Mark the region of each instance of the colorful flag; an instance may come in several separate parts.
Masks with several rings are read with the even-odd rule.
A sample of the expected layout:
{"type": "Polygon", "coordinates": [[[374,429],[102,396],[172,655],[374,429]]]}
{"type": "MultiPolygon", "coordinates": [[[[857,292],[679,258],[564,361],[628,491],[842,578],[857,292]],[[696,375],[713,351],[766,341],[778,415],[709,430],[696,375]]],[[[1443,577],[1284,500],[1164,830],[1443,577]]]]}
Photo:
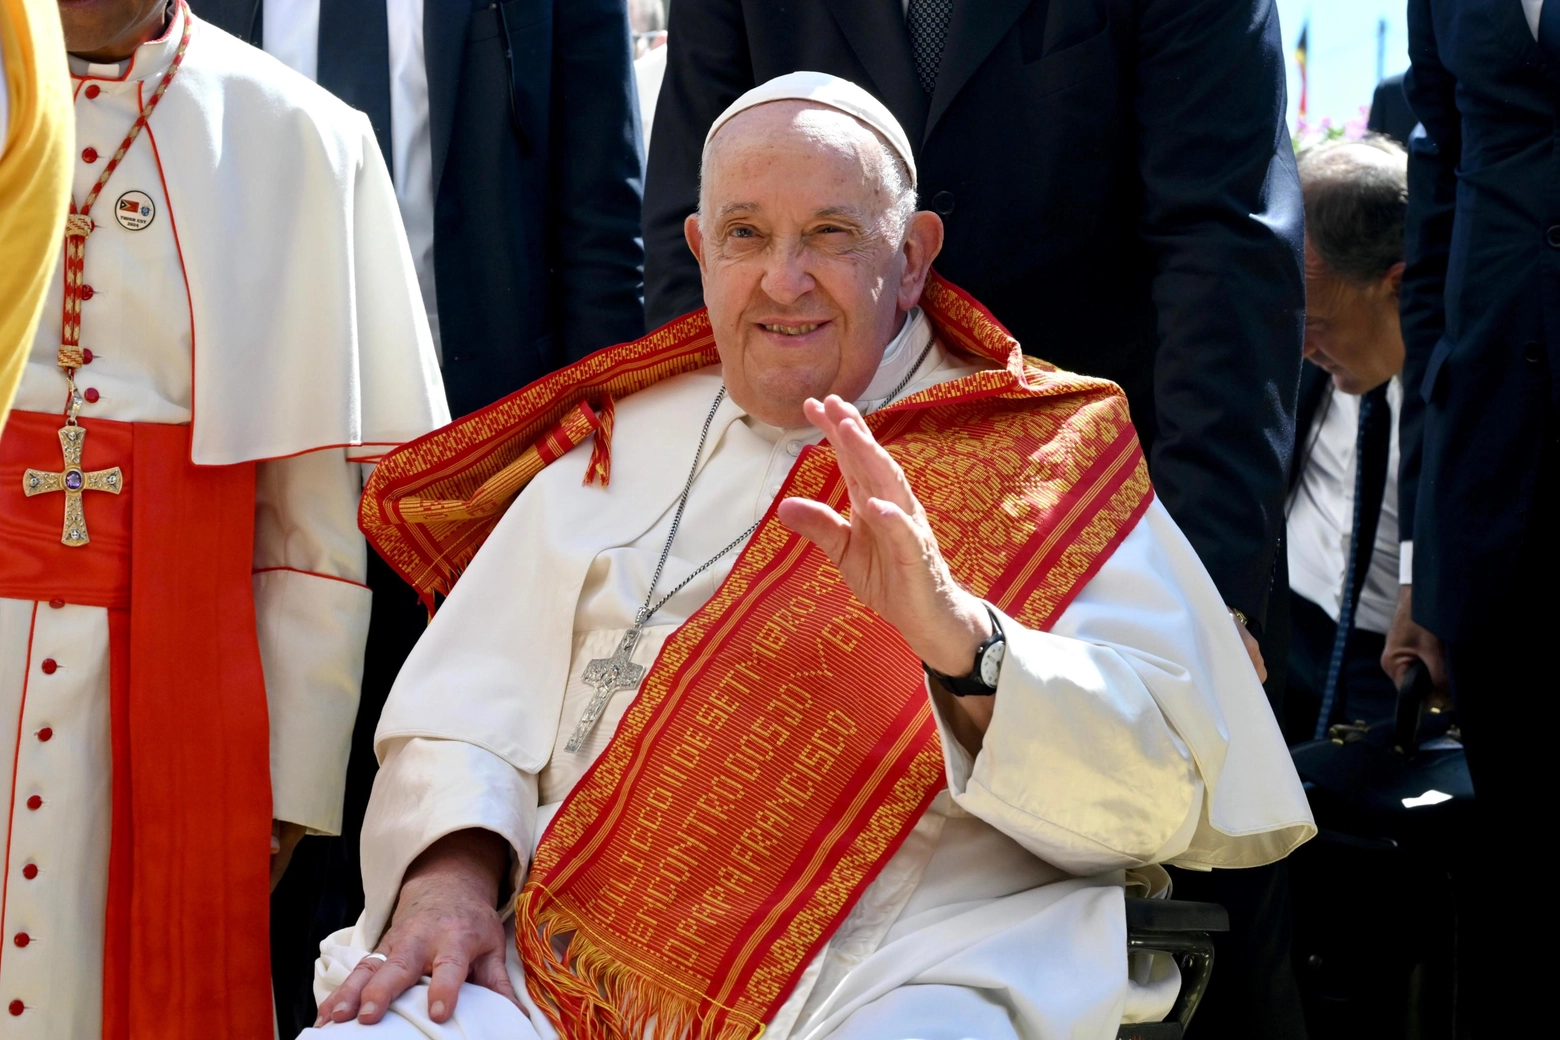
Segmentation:
{"type": "Polygon", "coordinates": [[[1301,120],[1306,119],[1308,108],[1308,85],[1307,62],[1309,21],[1303,26],[1296,44],[1294,52],[1294,58],[1299,70],[1300,94],[1298,108],[1298,115],[1301,120]]]}

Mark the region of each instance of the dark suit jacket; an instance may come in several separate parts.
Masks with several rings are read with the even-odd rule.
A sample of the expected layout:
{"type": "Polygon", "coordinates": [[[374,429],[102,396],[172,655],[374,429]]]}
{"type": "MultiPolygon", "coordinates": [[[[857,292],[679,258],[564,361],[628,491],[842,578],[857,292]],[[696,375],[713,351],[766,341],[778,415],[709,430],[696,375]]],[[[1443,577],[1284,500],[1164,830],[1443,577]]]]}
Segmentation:
{"type": "Polygon", "coordinates": [[[1405,74],[1397,74],[1383,79],[1375,89],[1368,119],[1367,129],[1388,135],[1406,147],[1412,132],[1418,121],[1409,104],[1404,84],[1405,74]]]}
{"type": "Polygon", "coordinates": [[[676,0],[671,9],[668,67],[657,107],[645,203],[648,320],[658,324],[701,304],[700,275],[683,239],[682,220],[696,208],[700,146],[715,116],[744,90],[785,72],[814,69],[851,79],[881,98],[900,120],[917,150],[922,206],[942,214],[948,235],[936,268],[992,309],[1033,355],[1123,384],[1150,458],[1157,491],[1208,567],[1227,601],[1260,621],[1269,589],[1291,442],[1303,316],[1301,203],[1290,140],[1283,121],[1285,91],[1278,19],[1268,0],[955,0],[937,88],[929,99],[918,84],[900,0],[676,0]]]}
{"type": "Polygon", "coordinates": [[[1533,506],[1547,450],[1553,452],[1560,381],[1560,61],[1539,51],[1519,4],[1496,0],[1410,0],[1408,97],[1427,134],[1410,143],[1410,186],[1402,312],[1406,356],[1400,487],[1403,536],[1414,540],[1414,618],[1446,640],[1463,640],[1480,618],[1499,619],[1519,585],[1518,562],[1531,540],[1554,539],[1555,516],[1533,506]]]}
{"type": "MultiPolygon", "coordinates": [[[[454,416],[477,409],[592,351],[642,335],[641,144],[626,13],[621,0],[425,0],[424,27],[435,201],[435,268],[446,389],[454,416]]],[[[197,14],[257,44],[259,0],[192,0],[197,14]]]]}

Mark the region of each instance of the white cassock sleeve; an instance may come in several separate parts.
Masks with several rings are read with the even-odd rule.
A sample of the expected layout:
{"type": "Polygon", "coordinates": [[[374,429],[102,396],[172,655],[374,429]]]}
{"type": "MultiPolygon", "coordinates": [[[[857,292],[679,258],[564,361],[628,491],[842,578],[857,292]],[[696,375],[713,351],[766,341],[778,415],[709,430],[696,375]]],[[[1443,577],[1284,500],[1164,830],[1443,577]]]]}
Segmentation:
{"type": "Polygon", "coordinates": [[[1005,833],[1037,856],[1078,876],[1165,861],[1195,867],[1257,865],[1280,857],[1313,833],[1310,817],[1263,691],[1225,608],[1190,546],[1157,499],[1048,632],[1038,632],[1001,617],[1008,647],[984,744],[973,758],[955,738],[938,709],[949,787],[958,805],[1005,833]],[[1243,784],[1254,789],[1243,799],[1222,789],[1243,784]],[[1247,818],[1262,821],[1250,834],[1243,823],[1247,818]]]}
{"type": "Polygon", "coordinates": [[[391,918],[406,869],[422,852],[445,835],[468,829],[485,829],[504,837],[512,848],[511,893],[520,886],[537,838],[538,776],[519,770],[493,752],[462,741],[406,737],[383,746],[383,761],[375,781],[364,822],[362,845],[373,853],[363,857],[365,914],[360,926],[370,942],[376,942],[391,918]]]}
{"type": "Polygon", "coordinates": [[[372,595],[366,585],[367,547],[356,523],[363,467],[348,460],[342,448],[257,463],[254,582],[257,628],[270,717],[270,752],[274,818],[304,825],[311,833],[340,833],[345,775],[359,697],[372,595]]]}

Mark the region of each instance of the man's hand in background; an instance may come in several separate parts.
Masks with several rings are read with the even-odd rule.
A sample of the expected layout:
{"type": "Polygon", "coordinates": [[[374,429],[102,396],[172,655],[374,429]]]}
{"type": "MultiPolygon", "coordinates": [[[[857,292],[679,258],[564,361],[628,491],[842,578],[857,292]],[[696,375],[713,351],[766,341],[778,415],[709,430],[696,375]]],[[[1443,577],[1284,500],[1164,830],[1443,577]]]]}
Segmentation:
{"type": "Polygon", "coordinates": [[[270,890],[274,891],[286,870],[298,843],[305,834],[305,827],[299,824],[273,819],[271,842],[270,877],[270,890]]]}
{"type": "Polygon", "coordinates": [[[1401,683],[1405,674],[1416,659],[1425,662],[1434,687],[1432,705],[1443,706],[1450,703],[1444,645],[1438,636],[1412,621],[1412,585],[1401,585],[1398,604],[1387,634],[1380,663],[1383,669],[1395,684],[1401,683]]]}
{"type": "Polygon", "coordinates": [[[1232,608],[1231,613],[1231,619],[1240,636],[1243,645],[1254,667],[1260,682],[1266,683],[1268,674],[1258,642],[1232,608]]]}

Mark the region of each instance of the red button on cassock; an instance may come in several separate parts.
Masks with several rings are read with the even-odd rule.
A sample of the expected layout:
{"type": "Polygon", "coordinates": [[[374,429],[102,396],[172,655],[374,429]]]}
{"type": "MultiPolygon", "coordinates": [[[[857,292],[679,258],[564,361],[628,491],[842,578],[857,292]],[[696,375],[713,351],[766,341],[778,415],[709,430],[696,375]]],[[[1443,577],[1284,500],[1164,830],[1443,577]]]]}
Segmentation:
{"type": "Polygon", "coordinates": [[[82,151],[82,159],[89,164],[97,161],[98,155],[97,151],[93,148],[89,146],[82,151]]]}
{"type": "Polygon", "coordinates": [[[9,1005],[9,1011],[12,1016],[20,1016],[25,1011],[25,1006],[21,1000],[13,1000],[9,1005]]]}
{"type": "Polygon", "coordinates": [[[96,84],[89,84],[84,91],[85,96],[89,99],[96,99],[101,92],[101,88],[96,84]]]}
{"type": "Polygon", "coordinates": [[[18,947],[27,947],[30,943],[31,939],[27,932],[18,932],[14,938],[14,944],[18,947]]]}
{"type": "Polygon", "coordinates": [[[86,285],[84,284],[81,289],[81,298],[84,300],[90,300],[95,294],[95,289],[90,285],[86,285]]]}
{"type": "Polygon", "coordinates": [[[45,742],[51,740],[54,733],[51,727],[45,726],[37,732],[37,737],[40,741],[45,742]]]}
{"type": "Polygon", "coordinates": [[[56,671],[58,666],[56,661],[51,658],[47,658],[41,664],[41,669],[45,675],[51,675],[56,671]]]}
{"type": "Polygon", "coordinates": [[[84,348],[83,351],[83,364],[91,364],[94,359],[94,354],[90,349],[84,348]]]}
{"type": "Polygon", "coordinates": [[[96,403],[100,398],[100,393],[96,388],[88,387],[83,393],[83,399],[89,403],[96,403]]]}
{"type": "Polygon", "coordinates": [[[61,609],[66,605],[64,600],[59,598],[51,599],[49,604],[52,609],[61,609]]]}
{"type": "Polygon", "coordinates": [[[29,863],[25,865],[22,872],[25,879],[30,880],[35,879],[38,874],[38,867],[34,864],[29,863]]]}
{"type": "Polygon", "coordinates": [[[29,810],[35,811],[41,808],[43,801],[41,796],[33,795],[28,798],[26,804],[29,810]]]}

